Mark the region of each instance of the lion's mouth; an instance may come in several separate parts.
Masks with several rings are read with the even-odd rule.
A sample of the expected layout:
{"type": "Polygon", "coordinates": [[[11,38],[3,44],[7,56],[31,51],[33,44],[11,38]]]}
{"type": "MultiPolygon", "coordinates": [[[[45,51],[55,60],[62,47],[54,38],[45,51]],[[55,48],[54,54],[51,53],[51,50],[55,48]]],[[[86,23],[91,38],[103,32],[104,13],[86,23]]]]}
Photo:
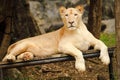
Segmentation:
{"type": "Polygon", "coordinates": [[[71,26],[67,27],[71,30],[73,30],[77,28],[74,26],[71,26]]]}
{"type": "Polygon", "coordinates": [[[76,27],[72,25],[67,28],[71,28],[76,27]]]}

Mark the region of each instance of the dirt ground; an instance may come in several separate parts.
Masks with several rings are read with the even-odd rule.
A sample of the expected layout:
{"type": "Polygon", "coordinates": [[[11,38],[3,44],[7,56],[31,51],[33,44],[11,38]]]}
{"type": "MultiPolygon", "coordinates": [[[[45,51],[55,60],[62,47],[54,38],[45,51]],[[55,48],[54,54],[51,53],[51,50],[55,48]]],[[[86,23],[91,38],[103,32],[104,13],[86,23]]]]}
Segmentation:
{"type": "Polygon", "coordinates": [[[91,59],[86,59],[86,68],[87,68],[85,72],[81,73],[76,70],[74,66],[74,61],[59,62],[55,63],[46,64],[34,66],[29,67],[25,67],[24,72],[24,76],[28,78],[24,80],[109,80],[109,71],[108,66],[103,65],[101,61],[97,58],[93,58],[91,59]]]}

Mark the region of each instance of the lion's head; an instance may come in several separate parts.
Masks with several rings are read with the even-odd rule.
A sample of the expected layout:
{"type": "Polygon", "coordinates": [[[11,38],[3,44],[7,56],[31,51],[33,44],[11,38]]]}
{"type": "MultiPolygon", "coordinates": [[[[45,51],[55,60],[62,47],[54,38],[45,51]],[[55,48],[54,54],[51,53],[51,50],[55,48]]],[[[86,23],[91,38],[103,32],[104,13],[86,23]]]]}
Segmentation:
{"type": "Polygon", "coordinates": [[[77,29],[78,25],[79,25],[80,21],[82,18],[83,10],[83,6],[78,6],[75,8],[70,8],[66,9],[65,7],[60,7],[59,11],[60,9],[60,14],[65,26],[70,30],[72,30],[77,29]]]}

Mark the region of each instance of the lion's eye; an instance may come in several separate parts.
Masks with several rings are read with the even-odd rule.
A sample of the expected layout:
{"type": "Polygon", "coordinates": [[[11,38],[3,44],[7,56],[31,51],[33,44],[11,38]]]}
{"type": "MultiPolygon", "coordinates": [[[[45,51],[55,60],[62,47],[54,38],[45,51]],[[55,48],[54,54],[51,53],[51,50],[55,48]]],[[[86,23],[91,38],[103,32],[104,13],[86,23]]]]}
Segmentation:
{"type": "Polygon", "coordinates": [[[68,15],[69,14],[64,15],[67,17],[68,15]]]}
{"type": "Polygon", "coordinates": [[[79,14],[74,14],[74,16],[77,16],[79,14]]]}

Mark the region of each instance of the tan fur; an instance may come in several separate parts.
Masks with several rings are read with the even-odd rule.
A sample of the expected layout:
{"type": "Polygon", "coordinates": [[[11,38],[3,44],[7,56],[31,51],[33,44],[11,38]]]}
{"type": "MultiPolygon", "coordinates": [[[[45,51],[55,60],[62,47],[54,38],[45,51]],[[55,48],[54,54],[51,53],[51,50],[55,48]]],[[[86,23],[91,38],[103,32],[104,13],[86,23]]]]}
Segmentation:
{"type": "Polygon", "coordinates": [[[82,6],[78,6],[75,8],[70,8],[66,9],[65,7],[62,7],[58,10],[60,10],[60,14],[64,24],[64,26],[60,29],[56,31],[49,33],[33,37],[25,39],[24,39],[13,44],[8,48],[8,53],[3,60],[4,61],[15,61],[17,57],[17,59],[19,59],[28,60],[34,58],[34,56],[40,57],[42,56],[46,56],[55,54],[59,52],[61,52],[64,54],[68,54],[74,57],[75,57],[76,61],[75,64],[75,68],[80,71],[84,71],[86,70],[85,66],[85,62],[82,53],[82,51],[87,51],[90,46],[94,46],[94,49],[102,51],[100,53],[100,58],[103,63],[107,65],[111,62],[110,61],[107,48],[105,44],[101,41],[95,38],[87,29],[82,20],[82,16],[84,9],[82,6]]]}
{"type": "Polygon", "coordinates": [[[35,57],[34,56],[33,54],[29,52],[27,52],[20,54],[17,58],[18,60],[23,61],[31,60],[35,57]]]}

